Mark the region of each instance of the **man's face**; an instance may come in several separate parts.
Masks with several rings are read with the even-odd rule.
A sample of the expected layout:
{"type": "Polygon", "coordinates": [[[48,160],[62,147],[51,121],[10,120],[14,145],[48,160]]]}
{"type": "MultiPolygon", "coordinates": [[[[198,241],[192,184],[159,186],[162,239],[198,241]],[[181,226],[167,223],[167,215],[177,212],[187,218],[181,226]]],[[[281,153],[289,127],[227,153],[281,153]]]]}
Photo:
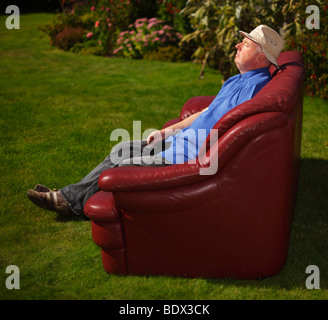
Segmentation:
{"type": "Polygon", "coordinates": [[[251,40],[246,37],[244,37],[243,41],[239,43],[235,46],[237,50],[235,57],[235,61],[236,65],[240,72],[242,74],[251,70],[258,68],[259,58],[259,56],[263,54],[257,49],[260,45],[251,40]]]}

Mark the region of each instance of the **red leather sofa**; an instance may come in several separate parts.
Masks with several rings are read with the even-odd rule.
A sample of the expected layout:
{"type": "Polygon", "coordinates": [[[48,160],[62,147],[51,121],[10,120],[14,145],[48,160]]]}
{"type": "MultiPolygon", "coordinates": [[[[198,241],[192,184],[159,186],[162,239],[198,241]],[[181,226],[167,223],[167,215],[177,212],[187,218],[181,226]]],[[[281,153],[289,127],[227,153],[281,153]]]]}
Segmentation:
{"type": "MultiPolygon", "coordinates": [[[[124,275],[167,275],[171,276],[220,278],[227,277],[246,279],[267,277],[279,273],[286,262],[297,188],[302,126],[302,112],[304,71],[302,55],[296,52],[284,52],[279,56],[280,72],[271,66],[272,80],[254,98],[234,108],[217,122],[218,138],[214,141],[207,140],[204,144],[202,153],[194,164],[181,164],[164,167],[121,167],[104,171],[99,180],[100,191],[90,198],[84,208],[85,214],[91,219],[93,240],[101,249],[104,269],[109,273],[124,275]],[[218,158],[218,168],[214,174],[200,174],[200,168],[206,169],[213,156],[218,158]]],[[[183,107],[179,119],[170,120],[166,125],[179,121],[208,106],[215,96],[192,97],[183,107]]]]}

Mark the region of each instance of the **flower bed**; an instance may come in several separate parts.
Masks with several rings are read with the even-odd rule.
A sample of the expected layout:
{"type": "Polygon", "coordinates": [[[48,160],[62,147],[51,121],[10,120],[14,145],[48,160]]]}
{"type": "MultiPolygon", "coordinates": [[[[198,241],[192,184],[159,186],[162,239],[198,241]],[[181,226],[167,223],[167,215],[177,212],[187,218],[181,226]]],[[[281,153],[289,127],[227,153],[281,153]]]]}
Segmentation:
{"type": "Polygon", "coordinates": [[[124,57],[135,58],[143,58],[145,54],[155,50],[160,47],[174,46],[177,47],[182,37],[182,34],[173,30],[171,26],[164,24],[164,22],[155,18],[140,18],[128,26],[128,29],[120,33],[117,39],[117,48],[112,52],[117,55],[123,55],[124,57]]]}
{"type": "MultiPolygon", "coordinates": [[[[40,28],[50,37],[51,44],[63,50],[69,50],[76,53],[110,56],[114,55],[132,58],[143,58],[152,53],[151,58],[157,55],[159,59],[165,56],[165,60],[175,61],[188,58],[188,54],[182,52],[179,43],[183,35],[176,29],[183,29],[181,18],[178,14],[180,10],[169,1],[158,0],[152,3],[145,0],[75,0],[62,0],[61,4],[63,11],[52,22],[40,28]],[[143,13],[147,14],[158,13],[163,19],[155,18],[138,17],[143,13]],[[164,47],[168,47],[164,55],[157,50],[164,47]],[[172,58],[168,58],[171,53],[172,58]]],[[[178,1],[181,8],[184,1],[178,1]]]]}

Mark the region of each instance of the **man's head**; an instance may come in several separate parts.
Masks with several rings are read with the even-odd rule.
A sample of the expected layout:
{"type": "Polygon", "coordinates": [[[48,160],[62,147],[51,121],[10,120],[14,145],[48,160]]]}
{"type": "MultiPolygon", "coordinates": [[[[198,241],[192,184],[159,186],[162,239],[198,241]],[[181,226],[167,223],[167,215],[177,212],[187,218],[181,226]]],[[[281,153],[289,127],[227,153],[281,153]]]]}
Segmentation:
{"type": "Polygon", "coordinates": [[[272,63],[278,68],[279,68],[276,60],[283,48],[284,44],[282,39],[277,32],[270,28],[263,25],[261,25],[256,28],[249,34],[242,31],[239,32],[245,37],[242,42],[236,45],[237,52],[235,58],[235,62],[241,74],[258,68],[267,67],[272,63]]]}

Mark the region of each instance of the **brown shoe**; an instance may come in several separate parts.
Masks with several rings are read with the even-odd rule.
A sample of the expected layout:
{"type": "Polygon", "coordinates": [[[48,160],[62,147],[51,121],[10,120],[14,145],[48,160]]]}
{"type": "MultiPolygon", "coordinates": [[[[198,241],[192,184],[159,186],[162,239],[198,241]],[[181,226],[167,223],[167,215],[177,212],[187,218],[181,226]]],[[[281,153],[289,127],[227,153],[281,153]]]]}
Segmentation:
{"type": "Polygon", "coordinates": [[[62,195],[58,192],[51,191],[47,192],[39,192],[35,190],[34,190],[29,189],[27,193],[28,198],[35,204],[40,207],[47,210],[56,212],[57,213],[61,216],[68,218],[72,217],[73,212],[72,211],[69,205],[62,195]]]}

